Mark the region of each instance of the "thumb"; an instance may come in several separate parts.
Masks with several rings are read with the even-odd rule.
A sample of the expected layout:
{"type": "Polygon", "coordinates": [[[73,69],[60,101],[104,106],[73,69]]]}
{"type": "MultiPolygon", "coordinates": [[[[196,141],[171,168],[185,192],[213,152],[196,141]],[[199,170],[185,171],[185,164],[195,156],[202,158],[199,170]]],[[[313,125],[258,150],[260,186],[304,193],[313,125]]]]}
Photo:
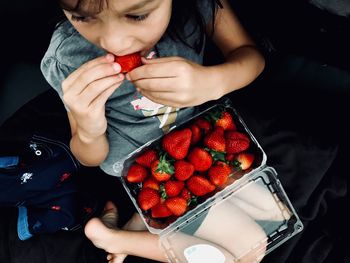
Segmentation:
{"type": "Polygon", "coordinates": [[[174,57],[170,57],[154,58],[150,58],[152,59],[142,57],[141,59],[143,64],[145,65],[149,64],[164,63],[174,61],[183,61],[184,59],[180,57],[176,57],[172,56],[174,57]]]}

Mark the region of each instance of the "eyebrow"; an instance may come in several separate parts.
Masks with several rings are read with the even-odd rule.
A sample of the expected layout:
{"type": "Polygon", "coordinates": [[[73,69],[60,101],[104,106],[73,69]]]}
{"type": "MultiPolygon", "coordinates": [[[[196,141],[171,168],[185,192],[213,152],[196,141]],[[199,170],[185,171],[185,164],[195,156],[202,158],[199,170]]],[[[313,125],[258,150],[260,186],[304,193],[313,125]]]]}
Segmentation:
{"type": "Polygon", "coordinates": [[[124,9],[125,10],[122,10],[123,13],[127,13],[132,11],[140,9],[145,6],[151,3],[157,1],[155,0],[144,0],[142,1],[141,1],[124,9]]]}

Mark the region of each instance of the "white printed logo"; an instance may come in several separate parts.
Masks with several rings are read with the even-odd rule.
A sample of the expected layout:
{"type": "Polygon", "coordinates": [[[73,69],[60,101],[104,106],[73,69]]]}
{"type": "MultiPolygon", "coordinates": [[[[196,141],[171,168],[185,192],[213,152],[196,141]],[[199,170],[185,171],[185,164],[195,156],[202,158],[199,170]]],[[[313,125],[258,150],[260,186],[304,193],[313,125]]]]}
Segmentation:
{"type": "Polygon", "coordinates": [[[33,173],[25,173],[21,176],[20,181],[21,179],[21,184],[27,183],[28,180],[32,179],[33,173]]]}
{"type": "Polygon", "coordinates": [[[197,244],[199,245],[194,245],[185,249],[184,251],[184,255],[188,263],[202,263],[206,262],[215,263],[224,263],[225,261],[225,257],[223,253],[217,248],[206,244],[197,244]]]}

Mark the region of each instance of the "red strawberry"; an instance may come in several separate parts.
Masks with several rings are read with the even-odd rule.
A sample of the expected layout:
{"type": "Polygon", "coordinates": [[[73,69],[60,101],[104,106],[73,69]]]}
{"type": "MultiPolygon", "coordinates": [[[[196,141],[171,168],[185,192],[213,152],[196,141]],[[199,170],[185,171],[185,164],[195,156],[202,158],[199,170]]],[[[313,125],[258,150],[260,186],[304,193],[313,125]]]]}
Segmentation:
{"type": "Polygon", "coordinates": [[[192,124],[192,125],[188,127],[191,129],[192,133],[191,141],[191,145],[195,145],[196,144],[200,141],[202,137],[202,133],[201,130],[199,126],[195,124],[192,124]]]}
{"type": "Polygon", "coordinates": [[[160,201],[160,197],[157,191],[153,189],[149,188],[142,188],[138,195],[138,203],[141,209],[146,211],[147,210],[153,207],[159,203],[160,201]]]}
{"type": "Polygon", "coordinates": [[[253,154],[247,153],[239,153],[235,159],[234,164],[242,170],[245,170],[249,168],[252,164],[254,160],[255,156],[253,154]]]}
{"type": "Polygon", "coordinates": [[[199,118],[195,120],[194,124],[195,124],[202,130],[204,134],[207,134],[212,128],[212,126],[210,122],[202,117],[199,117],[199,118]]]}
{"type": "Polygon", "coordinates": [[[227,131],[225,132],[226,152],[229,154],[233,153],[238,153],[243,151],[249,148],[250,140],[248,136],[244,134],[237,131],[227,131]]]}
{"type": "Polygon", "coordinates": [[[215,185],[214,185],[208,180],[202,176],[198,175],[193,175],[187,182],[187,187],[194,195],[198,196],[202,196],[215,190],[215,185]]]}
{"type": "Polygon", "coordinates": [[[232,170],[231,166],[224,162],[218,161],[208,170],[208,175],[210,180],[214,185],[219,186],[224,185],[227,181],[229,177],[229,176],[232,172],[232,170]]]}
{"type": "Polygon", "coordinates": [[[194,195],[193,197],[191,193],[186,187],[184,187],[181,192],[179,196],[183,198],[187,201],[187,205],[189,206],[191,205],[195,205],[197,201],[197,199],[194,195]]]}
{"type": "Polygon", "coordinates": [[[174,168],[172,164],[167,160],[166,159],[164,155],[162,155],[159,160],[156,160],[152,162],[151,167],[151,171],[152,175],[157,181],[161,182],[169,180],[174,173],[174,168]]]}
{"type": "Polygon", "coordinates": [[[151,177],[151,178],[148,179],[143,182],[142,187],[145,188],[151,188],[158,191],[160,188],[159,182],[155,180],[155,179],[151,177]]]}
{"type": "Polygon", "coordinates": [[[135,163],[131,165],[128,171],[126,178],[128,182],[134,183],[138,183],[144,181],[144,179],[148,176],[148,172],[146,168],[136,163],[135,163]]]}
{"type": "Polygon", "coordinates": [[[187,207],[187,202],[184,198],[180,197],[174,197],[170,198],[165,201],[165,204],[167,207],[174,215],[179,216],[180,216],[186,212],[188,205],[187,207]]]}
{"type": "Polygon", "coordinates": [[[190,147],[192,132],[189,128],[183,128],[185,129],[178,130],[174,130],[165,135],[162,140],[162,145],[165,151],[172,157],[177,160],[185,158],[188,152],[189,147],[190,147]]]}
{"type": "Polygon", "coordinates": [[[151,208],[151,216],[154,218],[162,218],[167,217],[172,215],[172,212],[167,208],[166,204],[161,202],[151,208]]]}
{"type": "Polygon", "coordinates": [[[225,159],[225,160],[230,162],[234,160],[235,154],[230,153],[226,154],[225,159]]]}
{"type": "Polygon", "coordinates": [[[184,198],[187,202],[191,199],[192,196],[190,191],[185,187],[184,187],[181,192],[180,195],[180,197],[184,198]]]}
{"type": "Polygon", "coordinates": [[[181,180],[179,181],[184,181],[186,180],[193,175],[194,169],[194,168],[193,164],[187,161],[183,160],[179,160],[174,163],[175,173],[174,175],[176,179],[181,180]]]}
{"type": "Polygon", "coordinates": [[[209,169],[213,162],[212,157],[207,151],[202,148],[198,147],[194,147],[190,152],[188,156],[188,160],[194,165],[194,169],[197,171],[205,171],[209,169]]]}
{"type": "Polygon", "coordinates": [[[158,155],[156,151],[157,150],[152,149],[148,149],[150,150],[147,150],[137,157],[136,160],[137,163],[144,166],[145,167],[150,168],[152,162],[158,159],[158,155]]]}
{"type": "Polygon", "coordinates": [[[184,187],[184,182],[180,181],[172,180],[170,180],[166,182],[165,183],[163,186],[164,191],[162,194],[162,198],[167,199],[165,198],[172,197],[179,195],[181,191],[184,187]]]}
{"type": "Polygon", "coordinates": [[[123,56],[116,56],[114,61],[121,65],[121,72],[123,73],[127,73],[136,68],[142,65],[142,63],[140,53],[132,53],[134,54],[130,54],[123,56]]]}
{"type": "Polygon", "coordinates": [[[210,149],[221,152],[224,152],[226,148],[225,143],[224,133],[224,129],[222,127],[218,126],[219,127],[216,127],[209,133],[205,136],[204,140],[204,144],[210,149]]]}
{"type": "Polygon", "coordinates": [[[231,114],[227,111],[223,111],[220,117],[220,118],[217,119],[215,123],[215,126],[219,126],[221,127],[225,130],[236,130],[236,126],[234,122],[231,114]]]}

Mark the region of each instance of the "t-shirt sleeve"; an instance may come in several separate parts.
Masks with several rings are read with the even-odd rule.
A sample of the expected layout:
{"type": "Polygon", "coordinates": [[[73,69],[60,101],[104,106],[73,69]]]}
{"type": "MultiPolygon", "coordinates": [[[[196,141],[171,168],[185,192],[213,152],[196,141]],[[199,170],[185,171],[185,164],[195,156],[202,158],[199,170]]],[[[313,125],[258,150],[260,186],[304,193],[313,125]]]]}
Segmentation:
{"type": "Polygon", "coordinates": [[[51,86],[52,88],[56,90],[62,100],[63,95],[62,86],[62,82],[74,71],[80,67],[80,66],[88,61],[104,54],[105,52],[97,48],[82,37],[71,25],[67,20],[57,28],[53,34],[48,48],[41,62],[40,68],[43,75],[46,80],[51,86]]]}
{"type": "Polygon", "coordinates": [[[44,57],[41,62],[41,70],[46,80],[51,86],[53,88],[56,90],[62,100],[63,95],[62,86],[61,86],[64,79],[66,79],[69,74],[75,70],[73,69],[68,66],[61,63],[54,57],[44,57]]]}

